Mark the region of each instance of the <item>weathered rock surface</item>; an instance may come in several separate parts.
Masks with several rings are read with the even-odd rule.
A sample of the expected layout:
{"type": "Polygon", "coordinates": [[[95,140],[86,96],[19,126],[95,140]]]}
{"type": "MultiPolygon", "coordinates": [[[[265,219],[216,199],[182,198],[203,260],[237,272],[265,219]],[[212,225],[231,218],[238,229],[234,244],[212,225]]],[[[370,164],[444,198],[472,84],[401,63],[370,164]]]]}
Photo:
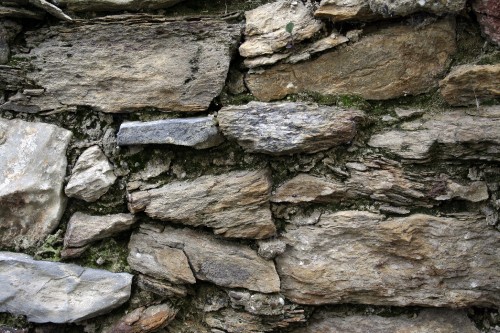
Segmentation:
{"type": "Polygon", "coordinates": [[[30,123],[20,120],[0,119],[0,245],[6,247],[19,246],[23,248],[35,245],[39,241],[43,240],[58,224],[64,210],[66,201],[63,192],[63,183],[66,171],[66,150],[72,135],[69,131],[56,126],[42,123],[30,123]]]}
{"type": "Polygon", "coordinates": [[[273,66],[268,69],[251,73],[246,76],[246,82],[249,89],[259,100],[266,101],[280,99],[289,94],[311,91],[323,94],[344,94],[357,95],[370,100],[383,100],[406,95],[414,95],[423,93],[436,86],[441,75],[450,61],[449,56],[455,52],[455,32],[453,20],[444,19],[419,29],[406,25],[394,25],[366,35],[357,42],[344,48],[325,53],[314,60],[293,64],[281,64],[273,66]]]}
{"type": "Polygon", "coordinates": [[[65,192],[67,196],[77,198],[89,202],[93,202],[97,200],[109,190],[117,178],[113,172],[114,168],[102,151],[98,146],[92,146],[84,151],[79,157],[72,171],[72,174],[67,185],[66,184],[65,192]]]}
{"type": "Polygon", "coordinates": [[[323,27],[323,23],[313,17],[313,8],[311,2],[308,0],[304,3],[301,1],[279,0],[248,11],[245,14],[246,21],[245,32],[246,41],[238,48],[242,57],[254,57],[273,53],[285,47],[288,43],[298,42],[310,38],[323,27]],[[288,23],[294,24],[290,34],[286,29],[288,23]]]}
{"type": "Polygon", "coordinates": [[[58,0],[58,3],[65,7],[69,10],[77,12],[92,11],[104,11],[127,10],[137,11],[142,10],[150,10],[170,7],[184,0],[58,0]]]}
{"type": "Polygon", "coordinates": [[[169,119],[146,122],[127,122],[122,124],[117,135],[117,139],[118,145],[133,145],[156,144],[169,144],[193,147],[197,149],[203,149],[213,147],[221,144],[224,140],[220,134],[213,118],[214,117],[198,117],[194,118],[169,119]]]}
{"type": "Polygon", "coordinates": [[[42,111],[61,108],[66,106],[86,105],[103,112],[124,112],[147,108],[153,108],[165,111],[203,111],[220,92],[225,82],[232,51],[240,37],[238,26],[219,21],[178,21],[168,22],[166,18],[134,15],[92,20],[80,25],[70,26],[53,26],[35,31],[27,35],[27,44],[31,51],[26,56],[28,62],[38,70],[27,73],[30,79],[45,89],[45,95],[31,98],[30,104],[41,106],[42,111]]]}
{"type": "Polygon", "coordinates": [[[367,316],[359,315],[354,315],[343,317],[327,311],[323,311],[313,316],[310,324],[306,327],[291,331],[294,333],[335,333],[339,332],[348,333],[387,333],[385,332],[398,333],[455,332],[468,333],[478,333],[480,332],[474,325],[463,311],[443,309],[425,309],[420,312],[416,318],[402,315],[394,317],[384,317],[376,315],[367,316]]]}
{"type": "Polygon", "coordinates": [[[500,97],[500,64],[494,65],[464,65],[456,67],[440,82],[441,93],[446,101],[452,105],[480,105],[480,102],[485,99],[491,99],[500,97]]]}
{"type": "Polygon", "coordinates": [[[166,298],[177,297],[183,297],[187,295],[187,288],[183,285],[176,285],[165,281],[161,281],[150,277],[145,275],[140,274],[137,279],[137,284],[140,289],[146,290],[166,298]]]}
{"type": "Polygon", "coordinates": [[[125,273],[111,273],[107,271],[80,267],[76,265],[34,260],[28,255],[6,252],[0,252],[0,283],[2,287],[0,291],[0,312],[7,312],[17,315],[25,315],[30,322],[41,323],[47,322],[60,323],[73,322],[93,317],[105,313],[127,301],[130,296],[132,279],[132,275],[125,273]]]}
{"type": "Polygon", "coordinates": [[[123,317],[110,329],[105,332],[107,333],[147,333],[152,332],[167,326],[169,322],[173,320],[178,311],[167,304],[161,304],[159,305],[155,305],[148,307],[141,307],[134,310],[123,317]]]}
{"type": "Polygon", "coordinates": [[[64,240],[64,247],[69,248],[82,247],[94,241],[110,237],[122,231],[128,230],[135,223],[136,219],[132,214],[118,214],[98,216],[94,216],[78,212],[77,212],[72,215],[68,223],[64,240]]]}
{"type": "Polygon", "coordinates": [[[17,23],[11,20],[3,20],[0,23],[0,64],[6,64],[9,60],[10,53],[10,49],[9,44],[14,38],[21,30],[21,26],[17,23]]]}
{"type": "Polygon", "coordinates": [[[370,9],[368,0],[322,0],[319,7],[314,15],[320,17],[331,18],[334,22],[338,22],[352,20],[357,20],[364,21],[373,20],[380,17],[377,14],[373,13],[370,9]]]}
{"type": "Polygon", "coordinates": [[[373,135],[369,142],[370,146],[386,149],[403,158],[420,160],[430,157],[432,150],[438,150],[439,154],[434,155],[440,158],[455,158],[489,160],[500,160],[500,106],[491,107],[483,108],[478,112],[474,109],[471,113],[464,110],[450,111],[431,117],[406,123],[402,125],[400,130],[393,130],[373,135]]]}
{"type": "Polygon", "coordinates": [[[289,227],[283,238],[288,244],[287,251],[276,259],[283,294],[292,301],[304,304],[355,303],[404,306],[417,305],[437,307],[496,306],[500,303],[499,280],[500,250],[497,245],[500,240],[500,234],[493,228],[487,225],[483,217],[466,213],[448,217],[440,217],[418,214],[406,217],[386,219],[381,215],[360,211],[345,211],[334,213],[324,213],[318,223],[313,226],[289,227]]]}
{"type": "Polygon", "coordinates": [[[285,301],[283,297],[278,294],[271,294],[251,293],[247,291],[234,291],[232,290],[227,292],[230,299],[231,305],[234,308],[244,308],[248,312],[253,314],[270,316],[271,315],[281,315],[285,310],[285,301]]]}
{"type": "Polygon", "coordinates": [[[204,226],[213,228],[215,233],[227,237],[250,238],[266,238],[275,234],[276,229],[271,217],[269,206],[270,189],[271,185],[268,173],[264,170],[256,171],[238,171],[216,176],[203,176],[193,180],[181,181],[175,181],[156,189],[129,193],[129,210],[133,213],[144,211],[148,215],[155,219],[174,222],[192,226],[204,226]]]}
{"type": "Polygon", "coordinates": [[[302,103],[273,103],[251,102],[249,104],[240,106],[228,106],[221,109],[218,114],[220,128],[225,136],[236,141],[247,151],[265,153],[273,155],[282,155],[303,152],[313,153],[350,142],[356,134],[357,124],[365,118],[365,114],[361,111],[314,105],[302,103]]]}
{"type": "Polygon", "coordinates": [[[262,240],[258,241],[258,255],[266,259],[271,260],[285,251],[286,247],[286,243],[278,239],[270,239],[266,240],[262,240]]]}
{"type": "MultiPolygon", "coordinates": [[[[176,249],[185,253],[189,261],[187,268],[191,267],[196,278],[201,280],[208,281],[220,286],[234,288],[243,288],[264,293],[278,292],[280,288],[280,282],[273,262],[259,257],[255,251],[246,246],[240,245],[216,238],[212,235],[188,229],[175,229],[170,227],[160,228],[145,224],[131,237],[130,248],[134,248],[138,245],[154,249],[176,249]]],[[[163,266],[163,262],[151,262],[149,269],[153,270],[163,266]]],[[[128,260],[134,270],[136,264],[129,259],[134,256],[132,252],[128,260]]],[[[139,261],[141,256],[136,256],[135,260],[139,261]]]]}
{"type": "Polygon", "coordinates": [[[494,43],[500,46],[500,3],[495,0],[473,0],[472,3],[473,8],[477,15],[478,22],[481,26],[483,34],[487,37],[494,43]]]}

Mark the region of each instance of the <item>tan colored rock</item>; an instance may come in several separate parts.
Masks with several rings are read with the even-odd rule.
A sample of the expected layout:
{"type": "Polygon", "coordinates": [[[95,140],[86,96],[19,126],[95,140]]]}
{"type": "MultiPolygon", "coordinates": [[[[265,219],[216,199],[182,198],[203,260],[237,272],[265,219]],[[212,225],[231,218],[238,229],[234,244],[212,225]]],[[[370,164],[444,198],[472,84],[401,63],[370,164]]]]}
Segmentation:
{"type": "Polygon", "coordinates": [[[94,11],[108,11],[129,10],[133,11],[158,9],[170,7],[184,0],[58,0],[58,3],[68,8],[68,10],[77,12],[94,11]]]}
{"type": "Polygon", "coordinates": [[[315,13],[315,16],[332,19],[335,22],[347,21],[351,20],[368,21],[376,19],[381,17],[370,10],[368,0],[322,0],[318,9],[315,13]]]}
{"type": "Polygon", "coordinates": [[[426,92],[436,86],[439,78],[449,64],[450,56],[456,51],[454,21],[444,19],[419,29],[406,25],[395,25],[378,30],[362,38],[357,42],[344,48],[325,53],[314,60],[293,64],[282,64],[248,74],[246,78],[247,85],[254,96],[263,101],[281,99],[290,94],[310,91],[325,94],[344,94],[357,95],[370,100],[383,100],[408,95],[415,95],[426,92]]]}
{"type": "Polygon", "coordinates": [[[148,307],[140,307],[127,314],[123,317],[110,329],[105,331],[107,333],[147,333],[152,332],[167,326],[169,322],[173,320],[178,311],[167,304],[161,304],[159,305],[155,305],[148,307]]]}
{"type": "Polygon", "coordinates": [[[500,63],[493,65],[464,65],[453,68],[448,76],[445,77],[440,83],[441,93],[446,101],[452,105],[474,105],[479,106],[484,99],[492,99],[500,97],[500,63]]]}
{"type": "Polygon", "coordinates": [[[139,274],[137,277],[137,284],[139,288],[146,290],[163,297],[168,298],[179,297],[183,297],[187,295],[187,288],[183,285],[176,285],[165,281],[161,281],[150,277],[146,275],[139,274]]]}
{"type": "Polygon", "coordinates": [[[438,307],[497,306],[500,302],[500,250],[497,245],[500,240],[500,234],[494,229],[487,225],[484,217],[465,213],[447,217],[441,217],[419,214],[406,217],[386,219],[381,215],[360,211],[344,211],[333,213],[324,213],[317,224],[313,226],[289,227],[283,238],[288,245],[285,253],[276,258],[277,268],[281,278],[282,293],[293,302],[304,304],[355,303],[403,306],[414,305],[438,307]]]}
{"type": "Polygon", "coordinates": [[[152,218],[167,221],[193,226],[204,226],[213,228],[214,233],[229,237],[262,239],[275,235],[276,228],[272,220],[269,205],[269,200],[271,184],[267,171],[263,170],[256,171],[238,171],[216,176],[203,176],[193,180],[175,181],[156,189],[129,193],[129,210],[133,213],[143,211],[152,218]]]}
{"type": "MultiPolygon", "coordinates": [[[[246,246],[220,239],[209,234],[188,229],[176,229],[169,227],[162,228],[155,226],[143,224],[138,231],[131,236],[130,249],[139,246],[152,249],[171,250],[182,248],[189,261],[189,265],[197,279],[211,282],[219,286],[233,288],[243,288],[264,293],[278,292],[280,288],[280,282],[273,262],[259,257],[255,251],[246,246]]],[[[151,261],[151,263],[143,262],[150,270],[157,269],[157,263],[151,261]]],[[[134,255],[130,253],[129,262],[134,255]]],[[[141,256],[136,256],[136,260],[140,260],[141,256]]],[[[130,265],[134,269],[134,265],[130,265]]]]}

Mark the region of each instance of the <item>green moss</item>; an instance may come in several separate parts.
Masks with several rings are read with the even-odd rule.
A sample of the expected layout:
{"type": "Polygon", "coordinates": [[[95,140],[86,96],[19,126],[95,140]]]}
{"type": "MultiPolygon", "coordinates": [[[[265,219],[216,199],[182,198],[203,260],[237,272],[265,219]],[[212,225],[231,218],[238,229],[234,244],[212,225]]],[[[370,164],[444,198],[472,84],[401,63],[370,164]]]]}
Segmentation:
{"type": "Polygon", "coordinates": [[[63,236],[64,234],[62,229],[58,229],[55,233],[50,235],[46,238],[44,243],[39,247],[37,249],[34,255],[34,259],[41,260],[56,261],[56,262],[61,260],[61,253],[63,245],[63,236]]]}
{"type": "Polygon", "coordinates": [[[119,235],[114,238],[110,238],[91,244],[89,248],[81,257],[74,261],[81,266],[107,270],[113,272],[132,272],[127,262],[128,252],[128,247],[127,249],[129,233],[127,232],[119,235]]]}
{"type": "Polygon", "coordinates": [[[243,105],[256,100],[256,99],[252,94],[248,93],[244,93],[236,95],[232,95],[224,92],[220,95],[220,102],[221,106],[238,105],[243,105]]]}
{"type": "MultiPolygon", "coordinates": [[[[26,328],[30,328],[33,326],[26,319],[26,317],[22,316],[17,316],[7,313],[0,313],[0,331],[3,326],[11,328],[20,328],[18,329],[26,328]]],[[[26,300],[27,302],[30,300],[26,300]]]]}

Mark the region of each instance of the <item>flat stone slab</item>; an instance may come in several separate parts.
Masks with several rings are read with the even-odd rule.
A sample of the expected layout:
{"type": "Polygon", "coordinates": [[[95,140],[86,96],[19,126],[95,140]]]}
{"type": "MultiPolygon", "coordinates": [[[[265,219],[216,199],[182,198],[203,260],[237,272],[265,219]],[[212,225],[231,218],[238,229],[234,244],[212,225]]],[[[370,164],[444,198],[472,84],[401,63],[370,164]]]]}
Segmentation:
{"type": "Polygon", "coordinates": [[[41,241],[56,228],[65,208],[66,201],[63,191],[63,185],[67,165],[66,150],[72,136],[71,132],[59,127],[43,123],[26,122],[21,120],[0,119],[0,245],[6,247],[20,246],[22,248],[30,247],[41,241]]]}
{"type": "Polygon", "coordinates": [[[224,139],[219,132],[213,117],[197,117],[195,118],[169,119],[146,122],[127,122],[122,124],[117,135],[117,141],[119,146],[130,145],[161,144],[169,144],[192,147],[198,149],[210,148],[218,145],[222,143],[224,139]]]}
{"type": "Polygon", "coordinates": [[[0,304],[0,312],[6,312],[16,315],[25,315],[28,321],[38,323],[63,323],[74,322],[94,317],[108,312],[126,302],[130,297],[132,278],[133,276],[127,273],[112,273],[107,271],[80,267],[76,265],[53,262],[33,260],[30,256],[18,253],[0,252],[0,304]]]}
{"type": "Polygon", "coordinates": [[[58,2],[61,6],[65,6],[69,10],[77,12],[94,11],[108,11],[129,10],[133,11],[158,9],[170,7],[184,0],[58,0],[58,2]]]}
{"type": "Polygon", "coordinates": [[[363,111],[301,103],[273,103],[251,102],[246,105],[222,107],[218,114],[220,128],[224,136],[237,141],[246,151],[264,153],[274,155],[283,155],[303,152],[312,153],[324,150],[350,142],[357,133],[357,125],[366,117],[363,111]]]}

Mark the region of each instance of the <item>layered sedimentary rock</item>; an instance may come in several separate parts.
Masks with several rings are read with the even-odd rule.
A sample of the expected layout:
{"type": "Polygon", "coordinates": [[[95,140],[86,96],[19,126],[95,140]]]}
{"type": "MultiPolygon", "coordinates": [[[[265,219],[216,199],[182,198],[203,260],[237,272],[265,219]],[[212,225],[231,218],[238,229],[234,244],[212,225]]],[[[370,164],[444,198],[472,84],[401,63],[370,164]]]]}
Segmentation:
{"type": "Polygon", "coordinates": [[[58,3],[65,7],[69,10],[78,12],[89,11],[104,11],[127,10],[131,10],[135,11],[142,10],[150,10],[170,7],[184,0],[58,0],[58,3]]]}
{"type": "Polygon", "coordinates": [[[130,298],[132,275],[125,273],[112,273],[107,271],[80,267],[76,265],[34,260],[29,256],[20,253],[0,252],[0,283],[2,287],[0,291],[0,312],[7,312],[17,315],[25,315],[30,322],[43,323],[47,322],[58,323],[73,322],[93,317],[108,312],[126,302],[130,298]]]}
{"type": "Polygon", "coordinates": [[[289,94],[311,91],[323,94],[354,94],[370,100],[381,100],[423,93],[436,86],[441,75],[449,63],[450,57],[455,51],[455,39],[454,22],[447,18],[418,29],[408,25],[393,25],[368,34],[357,42],[344,48],[325,53],[313,60],[294,64],[282,64],[273,66],[268,69],[253,72],[246,76],[246,82],[249,89],[259,100],[266,101],[280,99],[289,94]]]}
{"type": "Polygon", "coordinates": [[[5,247],[19,246],[24,247],[32,246],[46,237],[57,226],[65,208],[66,201],[63,192],[63,184],[66,171],[66,149],[72,136],[71,132],[56,126],[43,123],[30,123],[20,120],[6,120],[0,118],[0,244],[5,247]]]}
{"type": "Polygon", "coordinates": [[[123,317],[111,328],[105,332],[107,333],[146,333],[153,332],[166,326],[170,321],[174,319],[178,311],[167,304],[161,304],[159,305],[155,305],[148,307],[141,307],[134,310],[123,317]]]}
{"type": "Polygon", "coordinates": [[[221,130],[225,136],[236,141],[247,151],[265,153],[273,155],[282,155],[303,152],[313,153],[350,142],[357,133],[357,125],[366,117],[362,111],[301,103],[273,103],[251,102],[249,104],[240,106],[230,106],[222,108],[218,114],[219,123],[221,130]]]}
{"type": "Polygon", "coordinates": [[[267,171],[263,170],[256,171],[237,171],[215,176],[203,176],[193,180],[179,181],[174,181],[159,188],[143,191],[133,192],[128,195],[129,208],[132,213],[143,211],[152,218],[161,220],[174,222],[192,226],[204,226],[213,228],[215,233],[227,237],[250,238],[266,238],[275,234],[276,230],[269,207],[270,181],[267,171]]]}
{"type": "Polygon", "coordinates": [[[415,305],[439,307],[498,306],[500,302],[499,281],[500,250],[497,245],[500,239],[500,234],[494,229],[487,225],[483,217],[468,213],[458,214],[452,217],[441,217],[419,214],[406,217],[385,219],[382,215],[360,211],[344,211],[335,213],[324,213],[317,224],[312,226],[289,227],[283,237],[289,246],[284,254],[276,258],[283,294],[292,301],[304,304],[355,303],[404,306],[415,305]]]}

